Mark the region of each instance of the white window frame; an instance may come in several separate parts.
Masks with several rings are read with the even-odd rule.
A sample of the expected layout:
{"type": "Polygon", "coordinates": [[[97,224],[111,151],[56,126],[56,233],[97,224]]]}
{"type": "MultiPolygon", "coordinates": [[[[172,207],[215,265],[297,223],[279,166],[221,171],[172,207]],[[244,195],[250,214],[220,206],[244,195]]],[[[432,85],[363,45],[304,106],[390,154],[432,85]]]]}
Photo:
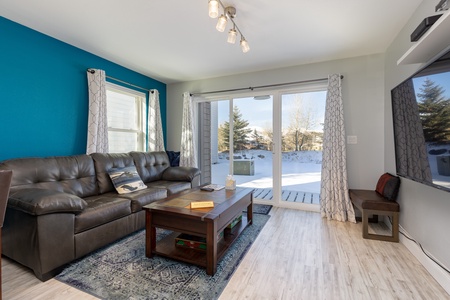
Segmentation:
{"type": "MultiPolygon", "coordinates": [[[[137,111],[136,112],[137,116],[136,123],[136,129],[126,128],[115,128],[108,125],[108,132],[120,132],[137,134],[137,138],[136,149],[132,148],[126,150],[129,151],[146,151],[146,119],[145,115],[146,109],[146,93],[141,92],[118,85],[110,82],[106,82],[106,90],[111,91],[133,97],[135,98],[137,111]]],[[[110,152],[115,152],[115,149],[110,149],[110,152]]]]}

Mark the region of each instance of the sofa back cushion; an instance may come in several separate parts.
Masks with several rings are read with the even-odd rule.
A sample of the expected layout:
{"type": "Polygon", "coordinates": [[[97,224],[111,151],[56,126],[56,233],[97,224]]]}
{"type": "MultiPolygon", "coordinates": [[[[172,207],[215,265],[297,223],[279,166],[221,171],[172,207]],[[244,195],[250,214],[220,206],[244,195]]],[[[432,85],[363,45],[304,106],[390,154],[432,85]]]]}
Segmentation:
{"type": "Polygon", "coordinates": [[[129,152],[133,158],[138,172],[140,176],[144,183],[148,183],[162,179],[162,175],[167,168],[170,167],[169,159],[167,154],[164,150],[159,152],[129,152]]]}
{"type": "Polygon", "coordinates": [[[93,158],[95,169],[97,176],[97,183],[101,194],[109,192],[117,192],[111,180],[109,173],[112,169],[130,167],[135,167],[134,163],[133,158],[130,154],[124,153],[92,153],[91,156],[93,158]]]}
{"type": "Polygon", "coordinates": [[[73,156],[50,157],[44,158],[22,158],[7,160],[0,163],[0,169],[10,169],[14,172],[11,184],[11,191],[15,191],[25,188],[37,188],[54,190],[72,194],[81,197],[85,197],[95,195],[98,193],[94,166],[92,158],[87,155],[77,155],[73,156]]]}

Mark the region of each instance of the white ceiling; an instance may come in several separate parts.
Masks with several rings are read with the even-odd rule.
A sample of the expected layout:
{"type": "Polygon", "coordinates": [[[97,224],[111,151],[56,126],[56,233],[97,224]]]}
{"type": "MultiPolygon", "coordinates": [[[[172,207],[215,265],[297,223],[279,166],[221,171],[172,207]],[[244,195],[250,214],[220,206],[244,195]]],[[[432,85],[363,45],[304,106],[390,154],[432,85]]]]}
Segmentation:
{"type": "Polygon", "coordinates": [[[222,0],[225,5],[233,5],[237,8],[236,22],[249,43],[251,50],[247,53],[242,53],[239,44],[231,45],[226,42],[228,27],[222,34],[215,29],[216,19],[208,18],[208,0],[76,0],[72,1],[52,0],[0,0],[0,15],[6,18],[19,23],[165,83],[194,80],[277,68],[384,52],[418,6],[423,0],[245,0],[222,0]]]}

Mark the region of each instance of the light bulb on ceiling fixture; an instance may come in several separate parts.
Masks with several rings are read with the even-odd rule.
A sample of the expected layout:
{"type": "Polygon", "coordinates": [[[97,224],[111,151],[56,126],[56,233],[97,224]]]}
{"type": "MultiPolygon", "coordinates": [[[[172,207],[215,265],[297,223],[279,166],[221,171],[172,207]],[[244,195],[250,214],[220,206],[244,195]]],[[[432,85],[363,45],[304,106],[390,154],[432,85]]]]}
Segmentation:
{"type": "Polygon", "coordinates": [[[220,18],[219,18],[217,23],[216,28],[219,32],[224,32],[225,28],[227,24],[227,18],[226,16],[222,14],[220,18]]]}
{"type": "Polygon", "coordinates": [[[241,36],[241,40],[240,42],[241,48],[243,52],[243,53],[247,53],[250,49],[248,42],[247,42],[243,36],[241,36]]]}
{"type": "Polygon", "coordinates": [[[208,0],[209,12],[209,16],[212,18],[216,18],[219,14],[219,7],[223,7],[223,12],[218,19],[216,26],[216,29],[220,32],[224,32],[227,26],[228,18],[232,22],[233,28],[228,31],[227,43],[236,44],[237,35],[239,34],[241,38],[240,43],[241,48],[244,53],[247,53],[250,49],[249,45],[235,21],[236,13],[236,8],[233,6],[224,6],[221,0],[208,0]]]}
{"type": "Polygon", "coordinates": [[[233,26],[233,29],[230,29],[229,34],[228,32],[228,37],[227,42],[233,44],[235,44],[237,35],[237,32],[233,26]]]}
{"type": "Polygon", "coordinates": [[[209,0],[209,17],[213,18],[217,18],[219,14],[219,4],[217,0],[209,0]]]}

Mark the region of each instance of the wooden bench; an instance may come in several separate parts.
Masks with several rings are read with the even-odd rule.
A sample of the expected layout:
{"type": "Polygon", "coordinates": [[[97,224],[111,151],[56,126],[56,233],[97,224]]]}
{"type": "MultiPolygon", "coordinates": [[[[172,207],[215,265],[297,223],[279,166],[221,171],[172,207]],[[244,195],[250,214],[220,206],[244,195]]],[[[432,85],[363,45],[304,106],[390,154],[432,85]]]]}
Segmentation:
{"type": "Polygon", "coordinates": [[[353,204],[362,214],[361,220],[363,225],[362,234],[364,239],[370,239],[394,242],[399,242],[399,218],[400,206],[395,200],[398,193],[400,182],[399,178],[388,173],[384,173],[379,179],[376,190],[367,190],[349,189],[349,195],[353,204]],[[369,233],[368,228],[368,223],[378,223],[378,215],[389,216],[392,218],[392,231],[390,236],[386,235],[374,234],[369,233]],[[369,218],[370,214],[374,217],[369,218]]]}

